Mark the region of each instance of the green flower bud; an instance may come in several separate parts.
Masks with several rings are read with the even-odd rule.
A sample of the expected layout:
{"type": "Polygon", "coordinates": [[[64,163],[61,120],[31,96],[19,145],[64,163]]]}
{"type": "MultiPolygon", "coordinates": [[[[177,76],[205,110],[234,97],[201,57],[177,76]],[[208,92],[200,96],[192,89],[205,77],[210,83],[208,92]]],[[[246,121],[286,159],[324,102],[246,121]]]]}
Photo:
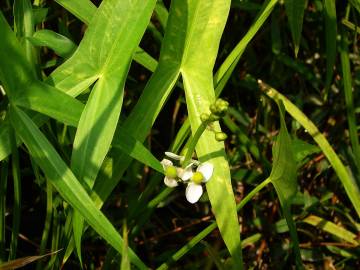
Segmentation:
{"type": "Polygon", "coordinates": [[[175,166],[169,166],[167,167],[166,167],[165,171],[165,175],[168,177],[173,179],[177,177],[177,170],[175,166]]]}
{"type": "Polygon", "coordinates": [[[215,115],[219,117],[221,117],[225,116],[226,112],[228,109],[229,103],[226,101],[222,99],[217,99],[214,103],[210,105],[210,111],[215,115]]]}
{"type": "Polygon", "coordinates": [[[208,121],[210,116],[208,113],[202,113],[200,116],[201,121],[204,122],[208,121]]]}
{"type": "Polygon", "coordinates": [[[221,118],[220,117],[212,113],[209,117],[209,119],[208,120],[212,122],[217,121],[221,118]]]}
{"type": "Polygon", "coordinates": [[[222,132],[216,132],[215,135],[215,139],[218,141],[225,141],[227,138],[228,137],[226,133],[222,132]]]}
{"type": "Polygon", "coordinates": [[[192,175],[191,180],[196,184],[201,184],[204,179],[204,177],[202,173],[200,172],[196,172],[192,175]]]}
{"type": "Polygon", "coordinates": [[[216,103],[212,103],[214,104],[211,104],[209,108],[212,113],[215,114],[216,114],[217,110],[217,108],[216,103]]]}

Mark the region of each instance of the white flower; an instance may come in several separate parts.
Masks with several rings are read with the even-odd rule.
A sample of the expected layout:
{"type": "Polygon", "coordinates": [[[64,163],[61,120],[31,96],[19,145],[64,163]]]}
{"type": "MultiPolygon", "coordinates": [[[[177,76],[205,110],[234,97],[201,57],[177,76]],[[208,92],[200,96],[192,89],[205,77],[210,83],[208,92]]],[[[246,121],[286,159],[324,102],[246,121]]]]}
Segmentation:
{"type": "Polygon", "coordinates": [[[165,175],[164,180],[165,185],[172,188],[178,186],[178,183],[176,179],[178,175],[178,168],[177,168],[174,166],[173,165],[172,161],[171,161],[167,159],[163,159],[161,162],[162,165],[164,170],[165,175]]]}
{"type": "MultiPolygon", "coordinates": [[[[191,178],[190,176],[190,181],[187,186],[185,194],[186,195],[186,199],[191,203],[196,203],[200,198],[203,192],[203,187],[200,185],[209,181],[213,173],[213,165],[210,163],[204,163],[199,165],[196,171],[197,172],[192,173],[191,178]]],[[[184,178],[183,181],[187,181],[184,178]]]]}

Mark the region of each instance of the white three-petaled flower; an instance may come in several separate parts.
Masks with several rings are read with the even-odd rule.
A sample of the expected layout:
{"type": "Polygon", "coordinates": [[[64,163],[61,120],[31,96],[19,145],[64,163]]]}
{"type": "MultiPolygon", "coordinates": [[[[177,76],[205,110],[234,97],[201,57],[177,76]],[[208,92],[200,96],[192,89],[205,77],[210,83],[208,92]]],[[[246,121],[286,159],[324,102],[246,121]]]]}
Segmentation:
{"type": "MultiPolygon", "coordinates": [[[[213,172],[213,165],[210,163],[201,163],[196,160],[191,160],[189,164],[184,168],[174,166],[172,161],[166,159],[162,159],[161,163],[163,167],[165,175],[164,180],[165,185],[172,188],[178,186],[178,181],[183,182],[188,182],[185,194],[187,200],[191,203],[196,203],[200,198],[203,193],[203,188],[201,184],[209,181],[212,176],[213,172]],[[195,172],[192,170],[193,166],[198,166],[195,172]]],[[[170,152],[165,152],[165,155],[175,160],[182,162],[184,161],[184,157],[175,154],[170,152]]]]}
{"type": "Polygon", "coordinates": [[[190,163],[186,168],[174,167],[173,162],[167,159],[163,159],[161,162],[162,165],[164,170],[165,178],[164,176],[164,181],[165,185],[172,188],[178,186],[178,182],[177,179],[179,178],[183,181],[188,181],[193,174],[192,168],[193,164],[194,163],[190,163]]]}
{"type": "Polygon", "coordinates": [[[198,166],[196,172],[192,173],[192,175],[187,179],[182,179],[185,181],[190,180],[187,186],[185,194],[186,195],[186,199],[191,203],[196,203],[200,198],[203,192],[203,188],[201,184],[206,182],[209,181],[213,173],[213,165],[210,163],[203,163],[198,166]]]}

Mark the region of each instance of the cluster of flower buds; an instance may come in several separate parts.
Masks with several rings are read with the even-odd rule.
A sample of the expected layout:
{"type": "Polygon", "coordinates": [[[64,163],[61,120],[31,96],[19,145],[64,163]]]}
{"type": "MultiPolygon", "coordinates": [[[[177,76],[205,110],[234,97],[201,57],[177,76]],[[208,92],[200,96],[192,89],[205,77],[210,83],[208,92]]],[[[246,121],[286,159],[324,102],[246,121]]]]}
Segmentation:
{"type": "MultiPolygon", "coordinates": [[[[206,124],[209,124],[220,119],[225,116],[229,106],[228,102],[220,98],[215,101],[215,102],[211,104],[209,108],[211,112],[210,114],[206,113],[202,113],[200,116],[201,121],[206,124]]],[[[227,139],[227,137],[226,133],[222,132],[214,132],[215,134],[215,139],[218,141],[223,141],[227,139]]]]}

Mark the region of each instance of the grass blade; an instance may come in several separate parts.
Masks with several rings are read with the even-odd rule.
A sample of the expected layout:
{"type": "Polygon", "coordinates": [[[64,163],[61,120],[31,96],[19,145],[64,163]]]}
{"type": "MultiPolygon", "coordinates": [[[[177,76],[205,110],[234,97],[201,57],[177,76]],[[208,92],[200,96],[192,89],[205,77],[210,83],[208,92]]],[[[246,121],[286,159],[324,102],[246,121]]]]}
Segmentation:
{"type": "Polygon", "coordinates": [[[306,223],[319,228],[335,236],[352,244],[356,247],[360,245],[359,239],[358,241],[357,239],[357,235],[332,222],[326,220],[320,217],[313,215],[311,215],[302,220],[302,221],[306,223]]]}
{"type": "Polygon", "coordinates": [[[221,92],[225,86],[236,66],[240,59],[243,53],[248,45],[265,22],[273,10],[275,6],[278,2],[278,0],[268,0],[264,2],[264,3],[253,23],[245,35],[235,47],[227,57],[218,70],[214,76],[214,81],[216,96],[219,96],[221,92]]]}
{"type": "Polygon", "coordinates": [[[20,268],[25,266],[31,263],[46,257],[50,256],[59,252],[60,251],[57,251],[53,252],[39,256],[29,256],[21,258],[7,262],[3,264],[0,264],[0,269],[3,270],[11,270],[20,268]]]}
{"type": "MultiPolygon", "coordinates": [[[[85,190],[49,142],[27,115],[22,111],[15,107],[11,107],[10,114],[10,120],[17,134],[26,145],[31,155],[53,185],[65,200],[75,209],[79,212],[94,229],[102,237],[117,250],[121,253],[123,248],[123,241],[121,237],[105,216],[95,206],[85,190]]],[[[132,262],[141,269],[146,269],[145,265],[136,255],[133,251],[129,250],[129,257],[132,262]]]]}
{"type": "Polygon", "coordinates": [[[17,37],[20,41],[21,45],[25,48],[26,57],[31,66],[33,70],[36,70],[36,66],[37,60],[36,51],[31,43],[27,38],[32,36],[34,32],[35,28],[34,22],[33,15],[32,5],[30,0],[14,0],[14,24],[15,32],[17,37]]]}
{"type": "Polygon", "coordinates": [[[291,32],[294,44],[294,48],[295,56],[297,57],[299,49],[300,44],[303,21],[304,12],[306,0],[285,0],[285,6],[291,32]]]}
{"type": "Polygon", "coordinates": [[[331,84],[334,71],[334,67],[336,58],[336,46],[337,30],[336,9],[335,0],[324,0],[324,6],[325,28],[326,52],[326,76],[325,93],[324,98],[327,99],[328,94],[331,84]]]}
{"type": "Polygon", "coordinates": [[[33,67],[29,63],[22,47],[18,41],[14,33],[4,17],[0,10],[0,35],[2,39],[0,43],[0,79],[5,91],[9,98],[9,99],[23,88],[22,86],[26,85],[30,81],[36,78],[36,76],[33,67]]]}
{"type": "Polygon", "coordinates": [[[348,48],[348,41],[346,37],[346,33],[343,31],[340,49],[340,56],[342,72],[344,92],[345,94],[345,100],[347,112],[347,117],[349,128],[349,132],[352,149],[355,159],[355,164],[360,172],[360,149],[356,119],[353,94],[352,77],[350,66],[350,62],[348,48]]]}
{"type": "Polygon", "coordinates": [[[16,258],[17,247],[18,243],[19,230],[20,226],[21,206],[21,177],[20,172],[19,155],[16,143],[15,133],[12,131],[10,137],[12,152],[12,157],[11,161],[12,167],[12,172],[13,186],[14,196],[13,200],[14,202],[12,214],[13,214],[12,221],[12,227],[11,240],[9,256],[9,260],[12,260],[16,258]]]}

